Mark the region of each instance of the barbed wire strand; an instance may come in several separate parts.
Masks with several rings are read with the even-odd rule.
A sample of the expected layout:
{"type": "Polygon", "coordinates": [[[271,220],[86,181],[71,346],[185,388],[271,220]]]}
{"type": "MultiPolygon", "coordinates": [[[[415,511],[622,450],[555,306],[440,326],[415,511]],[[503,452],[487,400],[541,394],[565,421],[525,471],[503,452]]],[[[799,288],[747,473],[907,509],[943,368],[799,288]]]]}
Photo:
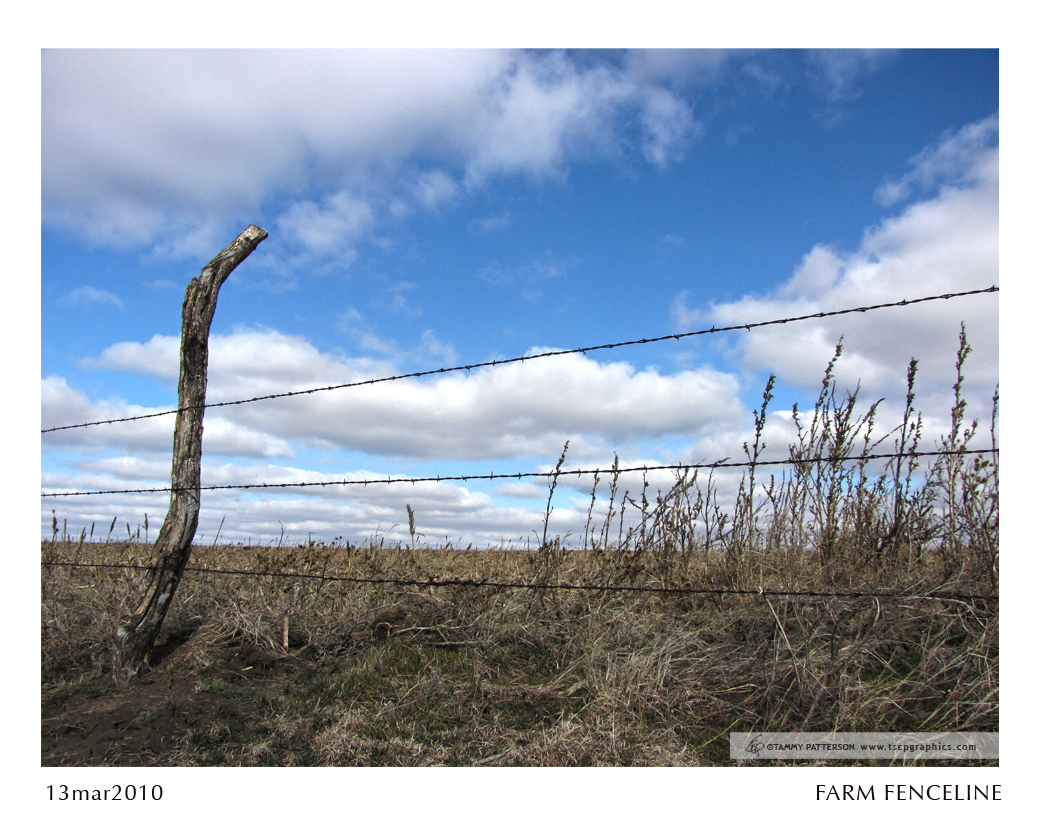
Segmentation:
{"type": "MultiPolygon", "coordinates": [[[[592,475],[596,476],[668,470],[681,471],[755,466],[760,467],[794,464],[800,465],[928,456],[998,454],[1000,448],[988,448],[926,452],[902,452],[830,457],[798,458],[771,461],[719,462],[708,464],[677,464],[624,467],[607,467],[591,469],[556,470],[502,474],[477,474],[452,476],[392,477],[381,479],[336,480],[330,481],[215,485],[198,487],[202,491],[240,489],[244,490],[261,489],[311,487],[361,486],[402,483],[413,484],[433,482],[510,479],[592,475]]],[[[172,487],[41,493],[41,498],[126,494],[167,493],[192,488],[176,488],[172,487]]]]}
{"type": "MultiPolygon", "coordinates": [[[[477,369],[572,354],[584,354],[595,351],[681,339],[696,336],[744,330],[854,313],[863,313],[886,308],[903,307],[919,303],[998,292],[997,285],[987,288],[918,298],[771,320],[761,322],[709,328],[700,330],[564,350],[551,351],[506,359],[467,364],[366,380],[242,399],[209,403],[197,408],[216,408],[312,394],[323,392],[460,371],[471,371],[477,369]]],[[[176,414],[187,409],[175,409],[141,415],[65,425],[41,430],[41,434],[64,430],[135,421],[176,414]]]]}
{"type": "MultiPolygon", "coordinates": [[[[527,583],[456,578],[440,580],[412,580],[393,578],[365,578],[334,575],[323,575],[295,572],[272,572],[238,569],[215,569],[189,566],[184,570],[203,573],[245,576],[257,576],[296,579],[312,579],[330,582],[417,587],[444,587],[451,586],[508,589],[650,593],[665,594],[724,595],[747,595],[781,597],[889,598],[971,601],[999,601],[997,595],[966,595],[955,593],[914,593],[905,591],[841,592],[828,592],[809,590],[746,589],[707,588],[701,589],[626,585],[622,586],[587,584],[527,583]]],[[[42,561],[40,565],[115,570],[129,569],[140,570],[153,570],[153,566],[144,566],[133,564],[84,563],[60,561],[42,561]]]]}

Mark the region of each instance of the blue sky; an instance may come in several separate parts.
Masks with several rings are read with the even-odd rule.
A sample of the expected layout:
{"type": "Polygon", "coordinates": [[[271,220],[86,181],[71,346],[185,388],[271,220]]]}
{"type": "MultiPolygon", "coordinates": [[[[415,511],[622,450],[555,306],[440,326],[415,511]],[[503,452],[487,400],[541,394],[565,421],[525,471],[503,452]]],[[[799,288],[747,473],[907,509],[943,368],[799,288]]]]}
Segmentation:
{"type": "MultiPolygon", "coordinates": [[[[986,287],[998,282],[998,59],[997,50],[307,51],[47,51],[42,58],[42,427],[140,414],[175,407],[181,300],[188,280],[250,222],[266,228],[270,236],[223,286],[211,334],[209,401],[243,398],[455,365],[986,287]]],[[[837,339],[845,337],[838,381],[883,402],[880,426],[895,427],[910,358],[920,360],[918,401],[931,439],[948,426],[959,323],[964,321],[973,350],[967,369],[971,413],[987,425],[998,372],[998,298],[993,294],[896,310],[564,357],[208,411],[202,483],[254,483],[526,471],[551,467],[569,440],[569,466],[654,465],[739,458],[769,374],[779,377],[767,431],[768,454],[784,457],[792,436],[791,403],[809,409],[837,339]]],[[[541,525],[545,480],[204,493],[200,540],[222,539],[267,541],[284,525],[295,538],[407,536],[406,502],[429,542],[524,543],[541,525]]],[[[43,491],[124,489],[168,484],[172,417],[42,435],[43,491]]],[[[73,529],[162,521],[165,495],[43,498],[41,528],[48,535],[52,510],[73,529]]],[[[551,530],[582,532],[591,480],[564,481],[551,530]]],[[[724,493],[739,474],[719,475],[724,493]]]]}

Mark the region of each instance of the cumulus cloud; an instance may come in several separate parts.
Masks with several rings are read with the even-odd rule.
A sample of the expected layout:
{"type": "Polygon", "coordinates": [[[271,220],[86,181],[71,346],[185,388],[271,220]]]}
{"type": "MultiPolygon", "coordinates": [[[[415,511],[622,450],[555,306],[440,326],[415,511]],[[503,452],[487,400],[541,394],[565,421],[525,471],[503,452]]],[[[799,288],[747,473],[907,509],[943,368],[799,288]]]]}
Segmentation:
{"type": "MultiPolygon", "coordinates": [[[[406,477],[387,461],[410,459],[411,473],[433,459],[448,463],[446,475],[485,470],[471,462],[482,460],[495,471],[550,469],[567,440],[571,442],[566,466],[606,466],[620,448],[622,467],[661,461],[632,452],[644,442],[730,431],[743,419],[736,379],[709,369],[667,375],[617,362],[598,362],[579,354],[549,359],[376,385],[208,410],[205,422],[202,484],[269,484],[406,477]],[[358,459],[383,462],[380,469],[338,468],[338,462],[358,459]],[[328,459],[316,468],[310,459],[328,459]]],[[[207,542],[224,521],[223,538],[279,538],[282,524],[292,539],[346,537],[353,541],[377,534],[406,542],[408,503],[427,541],[523,545],[542,524],[545,482],[490,482],[353,485],[206,492],[198,536],[207,542]]],[[[393,362],[322,352],[304,339],[274,331],[241,331],[210,336],[210,402],[369,379],[395,373],[393,362]]],[[[168,485],[173,415],[44,435],[43,491],[138,489],[168,485]]],[[[44,530],[50,529],[50,508],[82,527],[110,525],[113,514],[137,527],[146,512],[156,528],[169,500],[165,494],[56,498],[46,503],[44,530]]],[[[43,380],[44,426],[131,416],[154,411],[118,400],[97,401],[54,376],[43,380]]],[[[91,362],[110,371],[174,381],[177,339],[159,335],[145,342],[112,345],[91,362]]],[[[584,529],[591,478],[563,477],[549,533],[559,535],[584,529]]],[[[619,480],[622,492],[643,490],[643,476],[628,473],[619,480]]],[[[666,489],[672,477],[668,471],[649,475],[650,489],[666,489]]],[[[426,351],[444,350],[431,335],[426,351]]],[[[602,502],[592,517],[598,521],[605,509],[602,502]]]]}
{"type": "MultiPolygon", "coordinates": [[[[50,449],[72,449],[96,455],[99,450],[120,449],[140,453],[169,453],[171,449],[175,417],[171,414],[143,420],[136,420],[43,434],[43,445],[50,449]]],[[[91,401],[86,394],[70,387],[63,377],[47,377],[42,382],[42,428],[134,417],[177,408],[175,402],[160,408],[148,408],[128,404],[120,400],[91,401]]],[[[207,454],[264,458],[290,458],[295,453],[285,440],[211,413],[205,419],[204,448],[207,454]]],[[[169,477],[169,461],[167,457],[164,476],[169,477]]]]}
{"type": "MultiPolygon", "coordinates": [[[[409,459],[413,468],[433,460],[449,462],[447,475],[472,472],[480,459],[499,472],[534,468],[548,472],[567,440],[571,442],[566,466],[609,466],[614,450],[622,449],[621,466],[662,462],[632,453],[642,442],[733,431],[743,418],[735,378],[709,369],[667,375],[617,362],[597,362],[580,354],[549,359],[348,389],[209,410],[205,418],[203,484],[272,484],[409,477],[384,463],[382,470],[336,467],[337,461],[409,459]],[[290,462],[315,457],[330,459],[320,468],[290,462]]],[[[232,539],[279,537],[283,523],[292,538],[359,539],[378,533],[389,541],[406,540],[408,503],[426,540],[524,545],[533,530],[541,531],[545,482],[456,482],[206,492],[199,536],[212,537],[226,515],[222,536],[232,539]]],[[[211,337],[209,392],[210,402],[369,379],[395,372],[391,363],[324,353],[302,338],[271,332],[240,331],[211,337]]],[[[173,415],[158,418],[43,435],[45,460],[60,460],[60,467],[44,463],[43,491],[134,489],[168,484],[173,415]]],[[[123,497],[89,496],[55,499],[48,505],[80,526],[108,525],[114,514],[136,526],[146,513],[155,520],[166,511],[165,493],[123,497]]],[[[43,420],[49,426],[142,414],[152,410],[118,401],[94,401],[59,378],[44,379],[43,420]]],[[[119,343],[93,361],[109,371],[164,377],[176,339],[158,336],[144,343],[119,343]]],[[[563,477],[551,524],[551,536],[584,529],[592,478],[563,477]]],[[[621,490],[642,491],[643,476],[628,473],[620,479],[621,490]]],[[[666,488],[672,477],[666,470],[647,478],[652,490],[666,488]]]]}
{"type": "MultiPolygon", "coordinates": [[[[807,254],[788,282],[773,292],[697,308],[688,307],[684,296],[677,297],[673,310],[677,326],[741,324],[946,293],[982,289],[998,283],[998,181],[996,119],[988,119],[964,129],[917,156],[903,181],[933,185],[933,195],[910,205],[866,231],[856,252],[843,253],[821,244],[807,254]]],[[[985,396],[998,381],[997,296],[985,295],[832,318],[754,330],[740,337],[739,349],[747,367],[777,372],[781,380],[804,386],[818,381],[840,338],[844,338],[844,356],[837,369],[841,384],[851,387],[863,382],[866,392],[892,395],[903,388],[909,359],[919,359],[918,391],[948,398],[954,379],[954,359],[962,321],[974,350],[965,370],[968,383],[979,388],[980,409],[990,409],[985,396]]],[[[951,408],[935,402],[938,413],[951,408]]]]}
{"type": "Polygon", "coordinates": [[[85,393],[72,389],[64,378],[59,376],[48,376],[41,381],[41,394],[42,424],[43,428],[127,416],[129,408],[125,402],[117,398],[94,402],[89,399],[85,393]]]}
{"type": "Polygon", "coordinates": [[[896,182],[888,182],[876,189],[875,199],[884,206],[890,206],[907,199],[915,186],[926,189],[941,185],[974,186],[986,181],[997,182],[998,155],[995,148],[999,127],[998,114],[994,115],[979,122],[969,124],[943,138],[940,142],[927,148],[913,158],[911,170],[896,182]]]}
{"type": "Polygon", "coordinates": [[[294,247],[313,255],[349,261],[357,242],[383,220],[418,210],[431,212],[493,176],[563,177],[574,160],[621,153],[630,124],[641,125],[635,140],[649,160],[660,165],[682,154],[695,127],[688,105],[649,77],[639,80],[612,64],[579,64],[564,53],[475,50],[47,50],[43,58],[43,207],[45,223],[73,230],[90,241],[110,246],[152,247],[157,254],[208,256],[229,230],[215,230],[214,217],[234,225],[254,216],[276,196],[293,204],[272,221],[294,247]]]}
{"type": "Polygon", "coordinates": [[[151,377],[176,384],[179,368],[180,341],[178,337],[155,335],[145,344],[127,341],[116,343],[104,349],[97,358],[84,360],[83,364],[88,367],[120,370],[151,377]]]}
{"type": "Polygon", "coordinates": [[[321,205],[309,200],[294,202],[280,216],[277,221],[278,230],[289,246],[297,245],[311,255],[319,257],[333,257],[349,263],[354,257],[353,244],[374,226],[374,210],[368,201],[345,192],[339,192],[323,197],[321,205]]]}
{"type": "MultiPolygon", "coordinates": [[[[235,406],[207,413],[206,451],[228,455],[287,456],[291,444],[427,460],[547,459],[559,453],[565,440],[586,438],[586,450],[636,443],[639,439],[701,434],[741,419],[738,386],[733,376],[709,369],[665,375],[655,370],[638,371],[624,362],[598,362],[583,355],[567,355],[421,379],[410,379],[235,406]]],[[[211,337],[208,401],[215,402],[336,385],[394,375],[394,365],[321,352],[305,339],[272,332],[242,331],[211,337]]],[[[145,343],[121,343],[103,351],[97,365],[134,374],[163,376],[176,369],[176,339],[156,336],[145,343]]],[[[94,404],[59,380],[45,381],[44,422],[95,420],[147,411],[122,404],[94,404]]],[[[97,437],[108,443],[125,426],[131,444],[147,442],[148,448],[169,444],[171,421],[160,434],[143,428],[149,420],[110,427],[97,437]]],[[[449,350],[428,334],[423,347],[431,355],[449,350]]]]}

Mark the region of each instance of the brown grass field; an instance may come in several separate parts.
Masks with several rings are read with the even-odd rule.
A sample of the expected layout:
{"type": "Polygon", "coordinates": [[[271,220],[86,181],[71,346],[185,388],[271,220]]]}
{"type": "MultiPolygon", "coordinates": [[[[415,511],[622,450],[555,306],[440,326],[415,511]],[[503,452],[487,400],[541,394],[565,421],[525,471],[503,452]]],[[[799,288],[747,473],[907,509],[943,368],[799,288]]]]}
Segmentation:
{"type": "MultiPolygon", "coordinates": [[[[730,731],[998,731],[998,454],[966,455],[978,428],[962,426],[960,352],[951,431],[937,446],[946,455],[873,464],[837,457],[919,449],[911,364],[905,423],[881,440],[872,440],[874,406],[856,417],[856,392],[838,398],[828,370],[815,412],[801,421],[788,472],[766,479],[756,469],[770,388],[766,392],[741,489],[724,513],[704,472],[677,471],[675,487],[661,495],[617,496],[617,477],[594,494],[581,550],[555,539],[530,550],[421,549],[335,542],[278,547],[196,546],[147,671],[126,685],[112,671],[115,627],[143,598],[152,550],[138,539],[101,542],[57,533],[42,545],[42,765],[295,765],[300,766],[415,765],[729,765],[730,731]],[[431,584],[448,579],[536,585],[637,586],[683,593],[431,584]],[[834,596],[719,594],[711,589],[831,592],[834,596]],[[317,575],[311,578],[212,572],[203,569],[317,575]],[[128,568],[69,568],[53,562],[94,563],[128,568]]],[[[890,765],[873,761],[827,761],[833,765],[890,765]]],[[[931,759],[927,765],[975,763],[931,759]]]]}

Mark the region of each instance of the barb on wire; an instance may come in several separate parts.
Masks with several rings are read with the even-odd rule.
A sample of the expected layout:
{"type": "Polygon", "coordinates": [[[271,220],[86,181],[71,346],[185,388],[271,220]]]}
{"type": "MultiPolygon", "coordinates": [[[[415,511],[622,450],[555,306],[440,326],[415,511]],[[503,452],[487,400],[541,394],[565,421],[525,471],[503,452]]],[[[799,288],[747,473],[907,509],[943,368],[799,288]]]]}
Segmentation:
{"type": "MultiPolygon", "coordinates": [[[[582,348],[566,349],[510,358],[430,370],[288,392],[206,404],[202,408],[215,408],[297,396],[459,371],[471,371],[476,369],[552,357],[647,344],[696,336],[785,324],[813,319],[899,307],[926,302],[956,298],[999,291],[997,285],[982,289],[944,294],[825,312],[816,313],[732,326],[712,327],[700,330],[598,345],[582,348]]],[[[175,414],[182,410],[175,409],[140,415],[59,426],[41,430],[41,434],[64,430],[135,421],[175,414]]]]}
{"type": "MultiPolygon", "coordinates": [[[[185,570],[201,573],[320,580],[324,582],[338,582],[409,587],[447,587],[451,586],[511,589],[649,593],[660,594],[713,595],[749,595],[769,597],[891,598],[972,601],[999,601],[998,595],[968,595],[956,593],[927,593],[903,591],[851,591],[845,592],[806,590],[703,588],[682,588],[649,586],[545,583],[529,583],[453,578],[441,580],[422,580],[391,578],[372,578],[293,572],[272,572],[238,569],[214,569],[188,566],[185,570]]],[[[67,567],[118,570],[125,569],[150,570],[152,567],[133,564],[86,563],[46,560],[41,565],[67,567]]]]}
{"type": "MultiPolygon", "coordinates": [[[[752,462],[728,462],[724,460],[708,464],[687,464],[647,465],[621,468],[617,467],[497,474],[478,474],[451,476],[393,477],[377,479],[342,480],[303,482],[238,484],[202,486],[200,490],[259,489],[311,487],[362,486],[402,483],[415,484],[427,482],[515,479],[539,477],[601,475],[669,470],[676,471],[741,467],[748,467],[752,462]]],[[[755,462],[755,466],[827,463],[897,458],[1000,453],[998,448],[924,452],[914,451],[846,456],[799,458],[755,462]]],[[[40,498],[123,494],[168,493],[177,488],[171,487],[42,493],[40,498]]]]}

